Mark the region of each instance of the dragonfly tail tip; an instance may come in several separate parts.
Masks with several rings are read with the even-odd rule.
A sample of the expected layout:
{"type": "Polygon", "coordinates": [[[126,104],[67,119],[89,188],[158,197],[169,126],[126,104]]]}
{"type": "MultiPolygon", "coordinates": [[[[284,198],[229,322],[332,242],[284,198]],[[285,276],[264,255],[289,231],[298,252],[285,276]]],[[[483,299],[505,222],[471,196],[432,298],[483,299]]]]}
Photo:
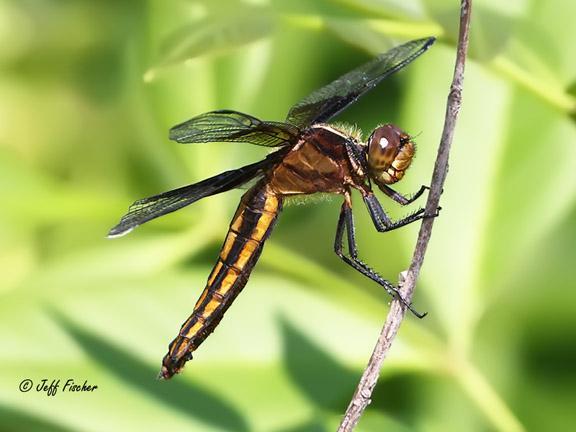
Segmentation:
{"type": "Polygon", "coordinates": [[[162,366],[161,370],[160,371],[157,376],[157,380],[161,381],[165,381],[169,379],[171,376],[165,366],[162,366]]]}

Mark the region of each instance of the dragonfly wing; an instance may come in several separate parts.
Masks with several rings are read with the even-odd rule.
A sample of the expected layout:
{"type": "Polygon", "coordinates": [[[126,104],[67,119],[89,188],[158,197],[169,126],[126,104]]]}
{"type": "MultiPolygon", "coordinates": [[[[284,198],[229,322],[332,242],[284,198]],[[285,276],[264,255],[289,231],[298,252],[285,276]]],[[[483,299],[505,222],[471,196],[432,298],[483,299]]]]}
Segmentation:
{"type": "Polygon", "coordinates": [[[136,201],[130,207],[128,212],[121,219],[119,223],[110,230],[108,237],[118,237],[126,234],[138,226],[148,221],[175,211],[193,203],[203,198],[233,189],[242,185],[249,181],[262,175],[265,170],[275,164],[283,155],[285,151],[279,151],[269,155],[266,159],[238,169],[227,171],[194,184],[186,186],[136,201]]]}
{"type": "Polygon", "coordinates": [[[325,122],[346,108],[368,91],[373,88],[381,81],[404,67],[426,51],[434,42],[434,37],[411,41],[387,51],[369,62],[349,72],[327,85],[315,91],[292,107],[287,116],[287,122],[301,128],[307,127],[315,123],[325,122]]]}
{"type": "Polygon", "coordinates": [[[297,142],[300,131],[296,126],[282,122],[262,121],[250,115],[230,110],[219,110],[202,114],[172,128],[169,135],[170,139],[182,143],[225,142],[244,142],[262,146],[273,147],[291,145],[297,142]]]}

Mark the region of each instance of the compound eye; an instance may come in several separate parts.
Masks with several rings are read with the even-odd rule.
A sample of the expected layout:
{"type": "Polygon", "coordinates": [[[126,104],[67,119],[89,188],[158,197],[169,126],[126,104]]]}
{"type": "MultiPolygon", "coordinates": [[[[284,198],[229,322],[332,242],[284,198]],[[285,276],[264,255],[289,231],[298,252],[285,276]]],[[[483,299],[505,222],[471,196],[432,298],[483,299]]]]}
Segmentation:
{"type": "Polygon", "coordinates": [[[396,156],[401,145],[400,140],[400,135],[396,129],[390,125],[386,125],[375,130],[370,138],[368,148],[368,163],[373,170],[385,169],[387,167],[392,163],[396,156]]]}
{"type": "Polygon", "coordinates": [[[386,148],[390,145],[390,141],[384,136],[383,136],[379,138],[378,143],[379,146],[381,151],[386,151],[386,148]]]}

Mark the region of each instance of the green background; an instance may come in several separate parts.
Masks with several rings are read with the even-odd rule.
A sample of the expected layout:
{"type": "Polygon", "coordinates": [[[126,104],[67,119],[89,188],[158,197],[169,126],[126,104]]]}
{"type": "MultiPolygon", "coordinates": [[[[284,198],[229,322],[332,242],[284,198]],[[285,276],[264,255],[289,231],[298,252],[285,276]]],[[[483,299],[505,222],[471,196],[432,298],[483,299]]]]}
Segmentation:
{"type": "MultiPolygon", "coordinates": [[[[429,183],[453,68],[458,16],[457,1],[420,0],[222,1],[2,0],[0,12],[0,429],[24,431],[148,431],[157,430],[311,432],[335,429],[371,351],[388,309],[389,298],[380,288],[341,263],[331,250],[341,200],[337,197],[287,206],[244,292],[181,375],[169,382],[155,381],[162,356],[202,290],[242,191],[230,191],[148,224],[119,240],[104,238],[133,200],[196,181],[263,158],[268,150],[245,144],[178,145],[166,139],[172,125],[210,109],[232,108],[266,119],[282,120],[290,106],[310,92],[401,41],[432,35],[439,36],[434,47],[409,67],[380,86],[337,119],[359,125],[367,135],[378,123],[394,122],[416,137],[419,150],[414,165],[396,189],[408,194],[429,183]],[[19,383],[25,378],[85,382],[99,386],[92,393],[19,392],[19,383]]],[[[564,431],[576,423],[576,347],[576,132],[573,119],[576,103],[570,91],[576,78],[576,3],[566,0],[477,0],[474,5],[470,58],[466,70],[463,107],[455,135],[449,175],[414,304],[430,314],[423,320],[408,316],[394,345],[371,404],[357,429],[364,431],[564,431]]],[[[386,234],[376,234],[360,200],[355,196],[360,255],[392,281],[408,266],[418,226],[386,234]]],[[[386,207],[395,218],[408,211],[383,198],[386,207]]]]}

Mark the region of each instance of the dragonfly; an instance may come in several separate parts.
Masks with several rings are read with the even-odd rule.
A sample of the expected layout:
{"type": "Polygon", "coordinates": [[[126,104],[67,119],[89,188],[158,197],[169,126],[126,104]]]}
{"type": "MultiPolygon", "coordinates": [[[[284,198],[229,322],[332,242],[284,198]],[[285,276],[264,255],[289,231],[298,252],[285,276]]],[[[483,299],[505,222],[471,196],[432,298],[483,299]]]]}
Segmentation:
{"type": "Polygon", "coordinates": [[[396,286],[381,276],[358,257],[351,197],[353,189],[360,193],[377,231],[386,232],[402,227],[426,217],[436,217],[438,213],[428,215],[421,209],[395,222],[387,215],[373,191],[373,184],[385,195],[402,206],[410,205],[428,189],[425,185],[412,195],[402,195],[390,186],[403,178],[416,152],[413,138],[394,124],[386,124],[376,127],[365,142],[358,130],[326,123],[384,80],[406,66],[426,51],[435,42],[434,37],[410,41],[395,47],[347,73],[329,84],[314,91],[289,109],[285,122],[263,121],[247,114],[231,110],[219,110],[203,113],[170,129],[169,138],[179,143],[237,142],[279,148],[260,161],[232,170],[226,171],[200,182],[136,201],[109,233],[109,237],[122,236],[144,223],[187,206],[203,198],[225,192],[255,182],[244,194],[234,215],[215,265],[189,318],[184,322],[163,359],[159,379],[168,379],[181,371],[194,352],[214,330],[245,285],[282,210],[284,202],[292,196],[320,193],[340,194],[343,198],[335,236],[334,251],[344,262],[382,287],[416,315],[423,318],[400,294],[396,286]]]}

